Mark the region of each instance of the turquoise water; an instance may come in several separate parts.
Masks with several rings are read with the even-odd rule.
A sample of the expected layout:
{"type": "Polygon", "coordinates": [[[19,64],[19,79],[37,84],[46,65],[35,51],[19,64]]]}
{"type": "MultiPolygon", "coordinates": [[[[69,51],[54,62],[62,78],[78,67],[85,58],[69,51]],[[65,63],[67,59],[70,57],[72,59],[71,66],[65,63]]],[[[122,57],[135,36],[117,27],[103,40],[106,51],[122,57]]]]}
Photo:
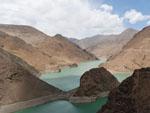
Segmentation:
{"type": "MultiPolygon", "coordinates": [[[[81,63],[78,67],[70,68],[64,68],[61,72],[57,73],[47,73],[45,74],[40,78],[50,84],[54,85],[54,86],[59,88],[65,91],[67,91],[75,88],[79,86],[80,80],[81,75],[86,71],[92,68],[94,68],[98,67],[99,64],[104,63],[104,61],[90,61],[92,62],[81,63]]],[[[101,98],[96,101],[97,102],[82,104],[73,104],[67,101],[61,101],[63,100],[50,102],[49,103],[33,107],[23,110],[16,112],[17,113],[96,113],[102,106],[103,105],[107,102],[107,97],[103,98],[101,98]]],[[[126,73],[115,73],[115,77],[120,81],[124,80],[130,74],[126,73]]]]}
{"type": "Polygon", "coordinates": [[[56,101],[41,105],[27,109],[26,109],[22,111],[16,112],[17,113],[96,113],[101,107],[101,106],[105,104],[107,100],[107,98],[102,98],[93,103],[81,104],[72,104],[67,101],[56,101]]]}
{"type": "Polygon", "coordinates": [[[53,73],[49,73],[43,74],[43,77],[42,75],[41,79],[54,86],[64,91],[67,91],[78,87],[80,82],[80,78],[82,74],[86,71],[90,70],[91,68],[95,68],[99,66],[102,63],[104,63],[104,61],[96,60],[97,61],[93,61],[82,63],[79,65],[78,66],[78,67],[69,68],[69,67],[62,69],[62,71],[61,72],[53,73]]]}

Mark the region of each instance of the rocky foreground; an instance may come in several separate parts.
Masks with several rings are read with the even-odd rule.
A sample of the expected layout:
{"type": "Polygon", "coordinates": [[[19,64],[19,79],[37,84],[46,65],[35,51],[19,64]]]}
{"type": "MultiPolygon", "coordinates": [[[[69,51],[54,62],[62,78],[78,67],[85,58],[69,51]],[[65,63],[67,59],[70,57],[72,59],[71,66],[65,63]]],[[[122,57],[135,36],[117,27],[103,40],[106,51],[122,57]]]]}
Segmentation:
{"type": "Polygon", "coordinates": [[[72,95],[71,100],[72,101],[78,103],[95,101],[95,99],[97,99],[99,97],[107,96],[108,92],[114,88],[116,88],[119,84],[119,83],[115,77],[109,72],[104,68],[102,67],[100,68],[98,68],[92,69],[88,71],[83,74],[80,80],[80,86],[74,94],[72,95]]]}
{"type": "Polygon", "coordinates": [[[112,90],[109,95],[107,104],[103,106],[101,110],[98,112],[96,113],[150,113],[150,68],[141,68],[143,69],[135,70],[133,74],[133,75],[122,82],[117,88],[112,90]]]}
{"type": "MultiPolygon", "coordinates": [[[[36,99],[47,96],[56,96],[62,93],[62,91],[42,81],[37,77],[39,73],[39,72],[35,70],[32,66],[30,66],[25,62],[19,58],[7,52],[2,49],[0,49],[0,113],[7,113],[14,111],[12,109],[12,107],[9,112],[9,105],[11,105],[20,102],[29,101],[35,99],[36,99]],[[5,106],[6,109],[2,109],[4,108],[2,107],[5,106]],[[6,110],[8,111],[6,112],[5,110],[6,110]],[[7,104],[8,106],[6,106],[7,104]]],[[[37,102],[41,103],[40,101],[44,102],[43,101],[43,99],[42,99],[37,102]]],[[[21,107],[18,103],[17,107],[19,106],[20,109],[21,107]]],[[[32,104],[32,102],[30,102],[29,105],[32,104]]],[[[45,102],[48,100],[44,100],[45,102]]],[[[28,105],[24,105],[27,106],[29,106],[28,105]]],[[[50,99],[49,97],[48,99],[50,99]]],[[[13,109],[15,109],[14,107],[13,109]]],[[[17,109],[19,108],[15,108],[17,109]]]]}

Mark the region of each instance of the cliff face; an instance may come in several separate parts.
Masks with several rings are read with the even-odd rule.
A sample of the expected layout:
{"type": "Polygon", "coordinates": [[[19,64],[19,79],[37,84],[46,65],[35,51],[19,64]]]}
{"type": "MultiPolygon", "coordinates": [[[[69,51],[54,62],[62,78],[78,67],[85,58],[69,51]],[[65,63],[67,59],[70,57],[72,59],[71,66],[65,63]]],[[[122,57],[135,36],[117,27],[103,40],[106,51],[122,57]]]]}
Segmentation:
{"type": "Polygon", "coordinates": [[[36,77],[39,73],[34,68],[30,66],[19,58],[11,54],[10,54],[2,49],[0,49],[0,106],[5,105],[6,105],[18,102],[25,101],[40,97],[44,96],[53,95],[51,96],[59,94],[61,91],[58,89],[42,81],[36,77]]]}
{"type": "Polygon", "coordinates": [[[119,86],[119,87],[111,91],[109,95],[107,104],[103,106],[101,110],[97,113],[150,113],[150,68],[142,68],[144,69],[135,70],[132,76],[123,81],[119,86]]]}
{"type": "Polygon", "coordinates": [[[92,69],[89,71],[85,72],[82,76],[80,80],[80,86],[77,90],[74,95],[76,97],[82,97],[87,96],[89,97],[94,96],[92,97],[97,96],[101,93],[104,92],[109,91],[118,86],[119,84],[119,83],[115,77],[109,72],[104,68],[103,67],[99,68],[92,69]]]}
{"type": "Polygon", "coordinates": [[[150,59],[150,27],[147,27],[145,28],[141,31],[136,34],[131,41],[128,42],[124,47],[122,51],[118,54],[109,59],[107,63],[103,65],[106,68],[110,70],[117,71],[134,71],[132,70],[144,67],[149,67],[150,65],[150,61],[149,63],[150,59]]]}

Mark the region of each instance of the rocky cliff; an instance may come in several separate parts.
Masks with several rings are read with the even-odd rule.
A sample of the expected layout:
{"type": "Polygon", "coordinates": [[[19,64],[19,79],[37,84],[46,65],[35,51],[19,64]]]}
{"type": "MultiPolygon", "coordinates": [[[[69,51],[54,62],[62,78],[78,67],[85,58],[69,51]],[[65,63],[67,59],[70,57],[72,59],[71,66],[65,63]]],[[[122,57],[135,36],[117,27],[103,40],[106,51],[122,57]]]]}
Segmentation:
{"type": "Polygon", "coordinates": [[[109,95],[107,104],[103,106],[101,110],[97,113],[150,113],[150,68],[143,68],[141,69],[135,70],[132,76],[123,81],[117,88],[112,90],[109,95]]]}

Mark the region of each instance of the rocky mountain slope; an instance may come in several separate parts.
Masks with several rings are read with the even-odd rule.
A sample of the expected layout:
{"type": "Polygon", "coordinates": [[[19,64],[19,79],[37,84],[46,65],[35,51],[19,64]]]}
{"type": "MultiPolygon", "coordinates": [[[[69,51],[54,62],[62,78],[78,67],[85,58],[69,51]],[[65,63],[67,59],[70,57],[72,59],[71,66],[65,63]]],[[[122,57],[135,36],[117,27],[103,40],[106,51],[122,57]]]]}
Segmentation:
{"type": "MultiPolygon", "coordinates": [[[[33,63],[34,62],[38,65],[45,65],[41,68],[40,66],[40,70],[55,70],[60,68],[64,66],[72,65],[73,64],[77,64],[81,62],[91,60],[95,60],[96,58],[95,56],[83,50],[72,42],[68,41],[68,39],[60,35],[57,35],[53,37],[51,37],[38,30],[34,28],[29,26],[15,25],[0,25],[0,31],[7,33],[11,36],[14,36],[11,38],[17,37],[25,41],[27,46],[27,43],[29,47],[24,47],[25,48],[33,48],[37,50],[43,54],[43,55],[36,56],[34,53],[34,51],[30,52],[31,55],[22,53],[18,53],[19,55],[17,56],[22,56],[22,54],[26,57],[21,57],[24,59],[28,59],[25,61],[33,63]],[[34,57],[33,60],[27,61],[29,60],[29,57],[34,57]],[[34,58],[38,60],[34,61],[34,58]],[[28,58],[26,58],[27,56],[28,58]],[[46,64],[45,62],[46,60],[46,64]],[[43,57],[44,56],[46,57],[43,57]],[[48,57],[50,58],[47,58],[48,57]],[[37,63],[38,62],[40,63],[37,63]]],[[[17,45],[16,43],[16,49],[18,50],[17,45]]],[[[5,44],[7,45],[7,41],[5,44]]],[[[12,51],[13,50],[9,51],[12,52],[12,51]]],[[[18,44],[21,45],[23,44],[18,44]]],[[[21,49],[20,52],[22,51],[21,49]]],[[[13,45],[12,43],[11,45],[13,45]]],[[[25,46],[25,44],[23,45],[25,46]]],[[[11,49],[10,47],[9,49],[11,49]]],[[[4,46],[5,48],[5,45],[4,46]]],[[[16,51],[15,52],[16,54],[16,51]]],[[[39,68],[38,69],[39,71],[39,68]]]]}
{"type": "Polygon", "coordinates": [[[46,70],[51,70],[55,69],[58,64],[56,63],[59,62],[57,59],[53,58],[50,56],[42,52],[38,49],[29,44],[28,44],[19,38],[14,36],[11,36],[5,33],[0,31],[0,47],[9,52],[21,58],[29,64],[36,68],[38,70],[42,72],[46,70]]]}
{"type": "Polygon", "coordinates": [[[12,104],[12,103],[24,101],[33,99],[44,96],[52,95],[56,95],[60,93],[61,91],[58,89],[42,81],[36,77],[39,73],[34,68],[30,66],[25,62],[19,58],[7,52],[2,49],[0,49],[0,106],[5,105],[12,104]]]}
{"type": "Polygon", "coordinates": [[[109,93],[108,102],[102,108],[98,113],[150,113],[150,68],[142,68],[144,69],[135,70],[132,76],[128,78],[121,83],[118,88],[112,90],[110,94],[109,93]]]}
{"type": "Polygon", "coordinates": [[[77,63],[77,64],[83,61],[94,60],[96,59],[96,57],[84,50],[83,50],[79,47],[71,42],[66,38],[58,34],[54,36],[55,37],[45,39],[45,40],[37,45],[37,49],[38,48],[42,51],[50,56],[55,57],[58,59],[60,59],[63,61],[60,61],[62,65],[67,63],[68,64],[77,63]]]}
{"type": "Polygon", "coordinates": [[[123,46],[130,40],[131,40],[134,34],[138,32],[137,31],[133,29],[128,29],[126,30],[120,34],[116,35],[98,35],[91,37],[80,40],[76,40],[70,39],[71,40],[82,48],[88,50],[86,51],[90,52],[100,58],[102,57],[104,58],[108,58],[116,54],[121,51],[123,46]]]}
{"type": "Polygon", "coordinates": [[[137,69],[142,67],[146,67],[150,66],[150,26],[149,26],[145,28],[139,32],[133,37],[131,41],[130,41],[124,46],[122,51],[120,53],[109,59],[107,63],[103,65],[105,67],[110,70],[117,71],[134,71],[132,70],[137,69]]]}
{"type": "Polygon", "coordinates": [[[115,77],[109,72],[104,68],[102,67],[100,68],[98,68],[92,69],[88,71],[83,74],[80,80],[80,86],[74,94],[74,97],[85,97],[83,96],[92,97],[96,97],[103,92],[106,92],[112,90],[112,89],[117,87],[119,84],[119,83],[115,77]]]}

